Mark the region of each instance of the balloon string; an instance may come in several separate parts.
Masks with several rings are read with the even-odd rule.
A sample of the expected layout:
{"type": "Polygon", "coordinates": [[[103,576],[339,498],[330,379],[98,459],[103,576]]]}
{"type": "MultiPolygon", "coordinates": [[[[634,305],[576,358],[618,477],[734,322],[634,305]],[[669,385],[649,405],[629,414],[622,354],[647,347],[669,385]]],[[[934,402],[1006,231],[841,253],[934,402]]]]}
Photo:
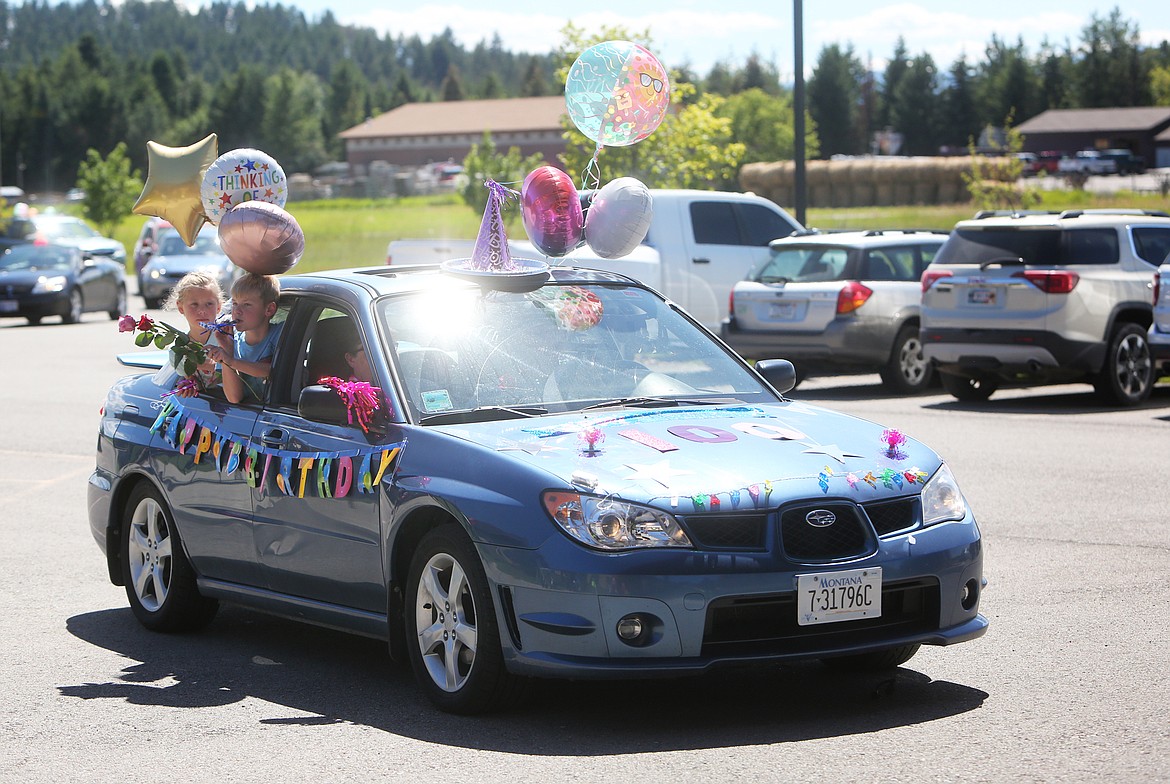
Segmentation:
{"type": "MultiPolygon", "coordinates": [[[[582,191],[590,190],[595,191],[600,187],[600,172],[598,160],[600,154],[603,146],[599,143],[596,148],[582,175],[582,191]]],[[[587,215],[592,199],[590,197],[583,205],[583,213],[587,215]]]]}

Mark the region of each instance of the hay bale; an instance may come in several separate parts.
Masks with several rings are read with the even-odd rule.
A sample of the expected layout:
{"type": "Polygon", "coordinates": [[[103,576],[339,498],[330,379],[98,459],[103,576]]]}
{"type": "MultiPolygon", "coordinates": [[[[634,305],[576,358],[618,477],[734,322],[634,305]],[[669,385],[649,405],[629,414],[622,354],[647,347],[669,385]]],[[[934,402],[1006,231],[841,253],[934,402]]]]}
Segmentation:
{"type": "Polygon", "coordinates": [[[829,174],[831,207],[851,207],[852,173],[855,163],[854,159],[844,159],[842,160],[829,160],[829,174]]]}
{"type": "Polygon", "coordinates": [[[851,170],[849,206],[857,207],[862,206],[871,206],[876,204],[876,186],[875,159],[869,157],[854,159],[851,170]]]}

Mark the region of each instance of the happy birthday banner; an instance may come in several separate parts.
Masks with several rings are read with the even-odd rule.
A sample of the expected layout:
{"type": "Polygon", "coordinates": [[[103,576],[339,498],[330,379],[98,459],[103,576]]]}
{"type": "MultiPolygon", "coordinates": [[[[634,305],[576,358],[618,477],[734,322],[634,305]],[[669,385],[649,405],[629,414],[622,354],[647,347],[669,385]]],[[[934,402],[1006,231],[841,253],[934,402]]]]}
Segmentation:
{"type": "Polygon", "coordinates": [[[320,498],[340,498],[352,494],[372,494],[405,446],[405,441],[370,448],[339,451],[307,451],[276,449],[232,433],[221,433],[218,420],[188,410],[173,396],[167,398],[150,429],[151,434],[157,432],[181,454],[191,454],[195,466],[203,460],[214,461],[217,471],[229,476],[241,470],[249,487],[264,488],[268,477],[275,475],[276,487],[286,495],[303,498],[307,490],[320,498]]]}

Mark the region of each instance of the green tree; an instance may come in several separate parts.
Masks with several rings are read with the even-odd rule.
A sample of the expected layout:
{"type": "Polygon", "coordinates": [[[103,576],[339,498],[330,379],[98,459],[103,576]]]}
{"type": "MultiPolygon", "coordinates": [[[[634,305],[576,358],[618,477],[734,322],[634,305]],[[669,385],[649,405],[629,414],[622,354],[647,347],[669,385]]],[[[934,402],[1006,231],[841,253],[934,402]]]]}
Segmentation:
{"type": "Polygon", "coordinates": [[[949,80],[940,93],[940,109],[938,119],[938,132],[940,142],[945,145],[958,148],[966,147],[972,138],[979,134],[980,124],[975,105],[971,67],[964,56],[960,56],[952,65],[949,71],[949,80]]]}
{"type": "MultiPolygon", "coordinates": [[[[745,146],[741,164],[792,159],[794,154],[794,108],[791,95],[772,96],[760,88],[752,88],[727,98],[716,111],[718,116],[731,119],[731,137],[745,146]]],[[[805,151],[808,158],[816,158],[819,152],[819,143],[813,121],[806,113],[805,151]]]]}
{"type": "Polygon", "coordinates": [[[520,93],[520,97],[536,97],[550,94],[548,86],[539,60],[535,57],[530,57],[526,68],[520,93]]]}
{"type": "Polygon", "coordinates": [[[104,235],[111,236],[122,219],[131,214],[134,205],[143,188],[139,170],[132,170],[125,143],[118,143],[104,160],[99,152],[92,148],[87,151],[85,160],[79,165],[77,173],[77,186],[85,191],[82,207],[84,216],[96,224],[104,235]]]}
{"type": "Polygon", "coordinates": [[[263,143],[259,147],[276,159],[287,174],[310,171],[327,159],[320,119],[323,100],[323,91],[317,78],[309,73],[299,73],[285,67],[267,79],[261,127],[263,143]]]}
{"type": "MultiPolygon", "coordinates": [[[[962,176],[974,205],[979,209],[1001,209],[1024,210],[1035,206],[1042,198],[1036,188],[1018,186],[1023,174],[1023,162],[1016,154],[1023,149],[1023,136],[1012,124],[1012,118],[1009,114],[1004,123],[1004,144],[997,151],[998,155],[990,158],[977,152],[973,139],[969,145],[971,167],[969,172],[964,172],[962,176]]],[[[994,137],[993,133],[988,133],[988,137],[994,137]]]]}
{"type": "MultiPolygon", "coordinates": [[[[484,132],[480,142],[473,144],[463,162],[464,170],[469,178],[461,193],[464,202],[479,214],[483,213],[488,202],[489,191],[485,184],[489,178],[518,191],[526,175],[546,162],[542,156],[538,154],[522,157],[518,147],[510,147],[506,153],[499,153],[489,130],[484,132]]],[[[504,216],[506,221],[513,223],[520,210],[506,210],[504,216]]]]}
{"type": "Polygon", "coordinates": [[[1151,89],[1153,104],[1159,106],[1170,106],[1170,66],[1160,66],[1151,70],[1151,89]]]}
{"type": "Polygon", "coordinates": [[[939,145],[937,129],[938,124],[937,75],[933,58],[928,54],[921,54],[912,59],[907,70],[898,83],[890,117],[892,125],[903,135],[902,153],[909,155],[937,155],[939,145]]]}
{"type": "Polygon", "coordinates": [[[440,95],[442,101],[458,101],[463,100],[465,96],[465,92],[459,70],[456,65],[452,64],[448,68],[447,73],[440,86],[440,95]]]}
{"type": "Polygon", "coordinates": [[[1144,65],[1139,54],[1140,38],[1138,26],[1122,18],[1120,9],[1115,7],[1105,19],[1094,13],[1089,24],[1082,31],[1081,56],[1074,69],[1080,105],[1086,107],[1139,106],[1149,103],[1150,97],[1148,69],[1144,65]]]}
{"type": "Polygon", "coordinates": [[[894,127],[894,117],[896,113],[897,90],[900,82],[909,70],[910,64],[909,53],[903,37],[899,36],[896,42],[895,50],[886,66],[883,83],[880,94],[880,105],[878,109],[878,124],[882,129],[894,127]]]}
{"type": "Polygon", "coordinates": [[[826,156],[841,154],[851,155],[866,152],[866,141],[859,131],[858,112],[863,71],[863,66],[854,55],[852,48],[832,44],[822,48],[807,87],[809,113],[815,126],[820,143],[820,153],[826,156]]]}

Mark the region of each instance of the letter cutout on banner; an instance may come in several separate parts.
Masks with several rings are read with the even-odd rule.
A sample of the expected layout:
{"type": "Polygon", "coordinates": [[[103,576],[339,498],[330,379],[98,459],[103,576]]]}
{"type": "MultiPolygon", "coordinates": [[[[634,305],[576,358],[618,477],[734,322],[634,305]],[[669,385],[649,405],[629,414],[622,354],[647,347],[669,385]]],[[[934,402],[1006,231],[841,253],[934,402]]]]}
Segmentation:
{"type": "Polygon", "coordinates": [[[304,498],[305,487],[307,483],[307,477],[314,464],[314,458],[306,458],[299,458],[299,480],[297,488],[297,498],[304,498]]]}
{"type": "Polygon", "coordinates": [[[280,458],[279,467],[279,471],[277,479],[277,486],[284,494],[289,496],[293,495],[293,491],[291,475],[292,471],[292,457],[285,456],[280,458]]]}
{"type": "Polygon", "coordinates": [[[210,451],[212,444],[212,431],[206,427],[201,427],[194,455],[194,463],[198,464],[202,455],[210,451]]]}
{"type": "Polygon", "coordinates": [[[260,478],[258,475],[257,465],[259,461],[259,454],[257,450],[250,448],[247,453],[245,461],[244,469],[247,479],[247,483],[250,488],[255,488],[259,486],[260,478]]]}
{"type": "Polygon", "coordinates": [[[364,494],[373,492],[371,481],[370,467],[371,455],[367,453],[363,455],[357,472],[356,481],[359,493],[364,494]]]}
{"type": "Polygon", "coordinates": [[[778,440],[801,440],[808,437],[801,432],[793,429],[771,424],[758,422],[741,422],[731,425],[736,429],[747,434],[764,438],[778,440]]]}
{"type": "Polygon", "coordinates": [[[227,438],[214,432],[213,434],[214,440],[212,446],[211,453],[215,460],[215,467],[217,471],[222,471],[223,460],[227,438]]]}
{"type": "Polygon", "coordinates": [[[229,474],[234,473],[239,466],[240,459],[239,458],[242,448],[242,443],[233,441],[230,444],[230,449],[225,471],[229,474]]]}
{"type": "Polygon", "coordinates": [[[677,425],[668,428],[668,432],[680,438],[697,443],[724,443],[733,442],[737,440],[734,434],[724,429],[698,425],[677,425]]]}
{"type": "Polygon", "coordinates": [[[335,492],[335,497],[345,497],[349,492],[351,488],[353,480],[353,459],[347,456],[343,456],[338,460],[337,482],[335,492]]]}
{"type": "Polygon", "coordinates": [[[373,485],[379,484],[385,471],[399,451],[399,447],[389,450],[383,450],[378,471],[373,481],[373,485]]]}
{"type": "Polygon", "coordinates": [[[164,437],[166,441],[173,444],[176,442],[179,423],[181,417],[177,414],[169,420],[164,437]]]}
{"type": "Polygon", "coordinates": [[[323,498],[331,498],[332,494],[329,482],[332,459],[328,458],[322,458],[317,461],[318,470],[317,473],[317,496],[323,498]]]}
{"type": "Polygon", "coordinates": [[[194,434],[196,423],[193,418],[188,418],[183,428],[179,450],[179,454],[185,454],[185,450],[190,443],[194,434]]]}

